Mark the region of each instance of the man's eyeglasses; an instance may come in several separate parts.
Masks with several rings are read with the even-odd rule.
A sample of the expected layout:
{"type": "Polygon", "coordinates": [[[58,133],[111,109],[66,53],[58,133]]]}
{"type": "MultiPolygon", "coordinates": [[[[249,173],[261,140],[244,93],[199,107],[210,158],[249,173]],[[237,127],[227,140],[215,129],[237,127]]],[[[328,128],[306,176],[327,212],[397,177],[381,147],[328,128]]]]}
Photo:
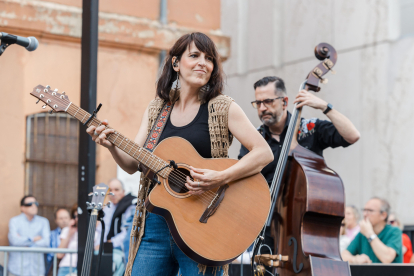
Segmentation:
{"type": "Polygon", "coordinates": [[[278,99],[285,98],[281,96],[282,97],[279,97],[271,99],[266,99],[262,101],[252,101],[251,103],[253,107],[257,109],[261,107],[259,106],[263,103],[265,107],[267,107],[272,104],[273,104],[274,101],[278,99]]]}
{"type": "Polygon", "coordinates": [[[366,209],[361,209],[361,210],[364,214],[366,212],[367,213],[371,213],[378,212],[382,213],[384,211],[378,210],[368,209],[364,208],[366,209]]]}
{"type": "Polygon", "coordinates": [[[36,200],[35,202],[31,202],[23,204],[23,206],[28,207],[32,206],[33,204],[37,206],[38,208],[39,206],[39,204],[36,200]]]}

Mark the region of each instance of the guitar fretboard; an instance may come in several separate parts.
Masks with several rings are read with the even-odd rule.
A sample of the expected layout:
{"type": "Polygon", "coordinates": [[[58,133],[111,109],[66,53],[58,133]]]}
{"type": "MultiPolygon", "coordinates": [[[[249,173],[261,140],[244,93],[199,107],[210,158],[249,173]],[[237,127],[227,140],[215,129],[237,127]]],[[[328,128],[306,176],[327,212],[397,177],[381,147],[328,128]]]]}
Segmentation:
{"type": "MultiPolygon", "coordinates": [[[[117,147],[153,171],[156,172],[169,164],[163,160],[137,144],[122,134],[115,130],[115,132],[107,135],[107,139],[117,147]]],[[[85,123],[89,118],[92,115],[83,109],[71,103],[68,107],[66,111],[69,114],[80,121],[81,123],[85,123]]],[[[87,127],[92,126],[98,127],[102,125],[102,122],[95,117],[88,122],[87,127]]],[[[166,178],[170,170],[171,169],[167,168],[158,173],[161,177],[166,178]]],[[[105,129],[114,129],[108,125],[105,129]]]]}

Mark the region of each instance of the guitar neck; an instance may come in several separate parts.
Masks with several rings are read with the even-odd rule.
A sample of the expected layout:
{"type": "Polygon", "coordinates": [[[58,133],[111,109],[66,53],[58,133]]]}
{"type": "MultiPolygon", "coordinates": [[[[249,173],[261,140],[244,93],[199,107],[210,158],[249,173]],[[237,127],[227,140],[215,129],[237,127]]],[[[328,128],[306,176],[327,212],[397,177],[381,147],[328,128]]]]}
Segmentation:
{"type": "MultiPolygon", "coordinates": [[[[115,132],[107,135],[107,139],[112,143],[118,148],[153,171],[155,172],[159,170],[168,164],[163,160],[158,157],[147,150],[141,147],[133,141],[129,139],[123,135],[119,132],[115,130],[115,132]]],[[[75,118],[79,120],[83,124],[90,118],[91,114],[87,112],[83,109],[77,106],[71,103],[66,110],[66,112],[75,118]]],[[[98,127],[102,125],[102,122],[95,117],[88,122],[87,127],[92,126],[98,127]]],[[[164,170],[159,173],[159,175],[165,178],[167,177],[167,170],[164,170]]],[[[106,125],[106,129],[114,129],[111,127],[106,125]]]]}
{"type": "Polygon", "coordinates": [[[94,239],[96,226],[97,218],[97,211],[96,209],[92,211],[89,223],[87,238],[86,246],[85,247],[83,264],[82,269],[81,276],[88,276],[90,275],[92,259],[94,248],[94,239]]]}

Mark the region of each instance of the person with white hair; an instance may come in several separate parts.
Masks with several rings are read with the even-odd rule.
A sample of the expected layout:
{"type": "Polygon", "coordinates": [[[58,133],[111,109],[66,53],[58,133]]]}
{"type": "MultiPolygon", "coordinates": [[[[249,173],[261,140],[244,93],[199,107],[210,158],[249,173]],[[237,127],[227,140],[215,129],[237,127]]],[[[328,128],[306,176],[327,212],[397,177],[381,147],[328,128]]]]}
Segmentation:
{"type": "Polygon", "coordinates": [[[355,238],[347,248],[346,250],[342,251],[342,259],[351,263],[361,264],[362,263],[402,263],[403,258],[402,251],[402,234],[400,229],[387,224],[387,220],[390,213],[390,204],[384,199],[374,197],[367,202],[363,210],[364,219],[359,222],[360,231],[355,238]]]}
{"type": "Polygon", "coordinates": [[[347,205],[345,211],[345,217],[344,221],[345,225],[345,234],[350,241],[351,242],[356,236],[360,231],[360,227],[358,223],[360,219],[360,215],[358,209],[353,205],[347,205]]]}
{"type": "MultiPolygon", "coordinates": [[[[105,215],[103,219],[105,224],[104,242],[109,242],[113,244],[113,260],[114,276],[119,276],[123,275],[125,268],[125,257],[123,251],[123,242],[127,235],[127,232],[125,226],[127,217],[128,218],[134,213],[136,205],[136,197],[129,194],[125,195],[125,191],[123,183],[118,178],[109,179],[108,185],[113,195],[110,195],[109,198],[112,204],[108,207],[108,206],[103,209],[105,215]]],[[[96,231],[100,234],[102,230],[101,224],[99,224],[96,231]]]]}

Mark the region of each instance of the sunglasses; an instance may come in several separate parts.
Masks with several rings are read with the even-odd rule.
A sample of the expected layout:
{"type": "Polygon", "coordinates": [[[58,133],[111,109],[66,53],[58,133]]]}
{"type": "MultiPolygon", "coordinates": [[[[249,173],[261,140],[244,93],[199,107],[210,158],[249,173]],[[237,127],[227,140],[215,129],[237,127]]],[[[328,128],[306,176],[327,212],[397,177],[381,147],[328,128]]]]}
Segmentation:
{"type": "Polygon", "coordinates": [[[35,202],[31,202],[23,204],[23,206],[28,207],[32,206],[33,204],[37,206],[38,208],[39,206],[39,204],[36,200],[35,202]]]}

